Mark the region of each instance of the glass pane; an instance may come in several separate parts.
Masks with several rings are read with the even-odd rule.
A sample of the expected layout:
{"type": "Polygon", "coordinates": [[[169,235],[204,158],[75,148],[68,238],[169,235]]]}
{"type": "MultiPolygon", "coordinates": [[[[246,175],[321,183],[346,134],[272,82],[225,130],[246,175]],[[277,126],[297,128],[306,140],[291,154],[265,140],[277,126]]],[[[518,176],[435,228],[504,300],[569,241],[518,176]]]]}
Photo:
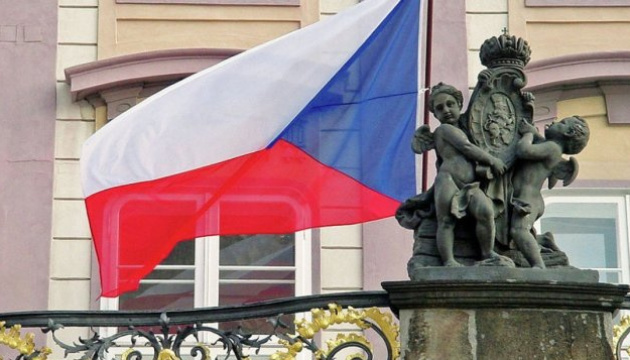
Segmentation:
{"type": "Polygon", "coordinates": [[[617,254],[617,205],[612,203],[553,203],[548,205],[541,220],[541,233],[551,231],[559,248],[567,253],[571,265],[582,268],[617,268],[619,264],[617,254]]]}
{"type": "MultiPolygon", "coordinates": [[[[294,296],[294,284],[219,284],[219,290],[220,296],[219,303],[221,306],[228,305],[236,305],[252,303],[278,298],[289,297],[294,296]]],[[[219,328],[223,330],[234,330],[240,326],[246,333],[257,334],[268,334],[272,332],[273,327],[268,321],[268,319],[253,319],[240,321],[228,322],[219,324],[219,328]]],[[[293,315],[282,315],[282,322],[289,327],[289,332],[293,331],[293,315]]]]}
{"type": "Polygon", "coordinates": [[[294,284],[219,284],[219,306],[230,305],[235,305],[248,304],[267,300],[294,296],[294,284]]]}
{"type": "Polygon", "coordinates": [[[186,241],[178,244],[167,258],[154,270],[145,278],[150,282],[142,281],[138,290],[133,292],[123,294],[119,298],[119,310],[162,310],[191,309],[194,305],[194,279],[195,273],[194,268],[186,269],[159,269],[160,265],[172,265],[194,266],[195,256],[195,241],[186,241]],[[154,283],[161,280],[167,280],[164,282],[154,283]],[[174,280],[179,283],[168,283],[174,280]]]}
{"type": "Polygon", "coordinates": [[[177,244],[175,248],[171,252],[168,257],[161,262],[160,265],[194,265],[195,257],[195,240],[190,240],[188,241],[183,241],[177,244]]]}
{"type": "Polygon", "coordinates": [[[187,284],[168,284],[164,283],[154,284],[141,284],[138,290],[134,292],[123,294],[119,299],[119,310],[164,310],[191,309],[194,305],[194,282],[187,284]]]}
{"type": "Polygon", "coordinates": [[[276,271],[258,271],[236,270],[220,270],[220,280],[226,279],[255,280],[295,280],[295,275],[294,271],[290,270],[276,271]]]}
{"type": "Polygon", "coordinates": [[[621,280],[620,276],[620,272],[601,272],[600,270],[600,281],[604,282],[609,283],[619,284],[621,280]]]}
{"type": "Polygon", "coordinates": [[[178,270],[172,269],[174,270],[168,269],[169,270],[163,269],[156,269],[149,274],[145,279],[158,280],[187,280],[194,281],[194,277],[195,273],[194,269],[184,269],[178,270]]]}
{"type": "Polygon", "coordinates": [[[239,265],[262,266],[293,266],[295,263],[295,239],[294,234],[288,234],[284,235],[248,235],[226,236],[221,237],[220,242],[220,265],[239,265]]]}

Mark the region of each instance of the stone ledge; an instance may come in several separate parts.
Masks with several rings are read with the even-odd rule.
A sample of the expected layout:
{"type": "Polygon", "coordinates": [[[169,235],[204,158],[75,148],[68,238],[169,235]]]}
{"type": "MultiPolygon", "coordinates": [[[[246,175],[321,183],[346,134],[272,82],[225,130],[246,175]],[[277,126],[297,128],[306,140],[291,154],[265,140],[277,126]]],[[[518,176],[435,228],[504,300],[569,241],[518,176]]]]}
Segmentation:
{"type": "Polygon", "coordinates": [[[597,271],[593,270],[582,270],[574,268],[549,268],[545,270],[526,268],[492,267],[488,266],[451,268],[440,266],[424,267],[414,269],[413,277],[413,281],[455,280],[488,281],[525,281],[548,282],[552,283],[559,282],[598,283],[599,275],[597,271]]]}
{"type": "Polygon", "coordinates": [[[388,292],[392,309],[396,314],[401,309],[417,309],[440,308],[463,309],[485,309],[490,308],[501,309],[556,309],[588,311],[613,312],[619,309],[629,289],[628,285],[618,285],[599,283],[559,282],[553,281],[504,280],[443,280],[388,282],[382,283],[383,288],[388,292]]]}

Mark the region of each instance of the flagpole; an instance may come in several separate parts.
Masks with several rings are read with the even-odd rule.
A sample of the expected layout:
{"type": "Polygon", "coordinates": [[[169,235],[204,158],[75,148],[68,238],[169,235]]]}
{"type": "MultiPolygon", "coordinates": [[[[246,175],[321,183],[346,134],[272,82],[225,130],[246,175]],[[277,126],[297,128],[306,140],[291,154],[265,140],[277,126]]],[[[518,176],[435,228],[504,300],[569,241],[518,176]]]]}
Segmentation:
{"type": "MultiPolygon", "coordinates": [[[[424,116],[423,123],[428,126],[429,122],[429,101],[431,81],[431,68],[432,46],[433,0],[427,0],[427,11],[426,40],[425,63],[424,89],[428,89],[424,93],[424,116]]],[[[428,152],[424,152],[422,159],[422,191],[425,192],[428,187],[428,160],[429,162],[428,152]]]]}

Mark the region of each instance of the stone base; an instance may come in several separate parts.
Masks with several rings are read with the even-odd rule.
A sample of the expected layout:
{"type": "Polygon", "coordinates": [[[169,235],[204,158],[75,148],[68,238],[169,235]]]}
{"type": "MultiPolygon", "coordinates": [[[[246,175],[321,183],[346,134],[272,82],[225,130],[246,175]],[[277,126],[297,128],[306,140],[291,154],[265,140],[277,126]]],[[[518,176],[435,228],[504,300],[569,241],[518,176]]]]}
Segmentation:
{"type": "Polygon", "coordinates": [[[504,281],[513,282],[518,281],[559,283],[557,282],[597,283],[599,280],[599,273],[594,270],[583,270],[570,267],[543,269],[496,267],[469,267],[451,268],[441,266],[421,267],[413,269],[410,273],[411,281],[460,280],[485,281],[504,281]]]}
{"type": "Polygon", "coordinates": [[[582,360],[613,359],[612,338],[612,323],[610,313],[579,311],[535,310],[468,310],[427,309],[403,311],[401,321],[401,339],[404,353],[401,358],[405,360],[445,360],[449,359],[458,360],[538,359],[559,360],[578,359],[582,360]]]}
{"type": "MultiPolygon", "coordinates": [[[[414,236],[413,253],[407,264],[409,276],[413,279],[412,273],[417,268],[432,266],[442,266],[443,264],[436,242],[437,222],[435,218],[428,218],[423,220],[418,228],[414,230],[414,236]]],[[[466,266],[475,266],[480,259],[481,254],[475,234],[475,222],[469,217],[465,217],[456,224],[453,248],[455,260],[466,266]]],[[[570,265],[567,255],[557,247],[552,233],[536,234],[536,239],[541,251],[540,255],[547,268],[566,267],[570,265]]],[[[497,238],[502,238],[506,241],[496,241],[494,248],[495,252],[512,260],[512,267],[531,268],[531,265],[522,253],[518,250],[513,242],[508,240],[507,231],[504,226],[504,235],[497,238]]]]}
{"type": "Polygon", "coordinates": [[[486,360],[509,359],[588,360],[613,359],[612,334],[612,313],[619,308],[629,286],[593,283],[565,283],[513,281],[435,280],[419,282],[387,282],[382,285],[389,295],[393,310],[398,314],[401,326],[401,360],[486,360]]]}

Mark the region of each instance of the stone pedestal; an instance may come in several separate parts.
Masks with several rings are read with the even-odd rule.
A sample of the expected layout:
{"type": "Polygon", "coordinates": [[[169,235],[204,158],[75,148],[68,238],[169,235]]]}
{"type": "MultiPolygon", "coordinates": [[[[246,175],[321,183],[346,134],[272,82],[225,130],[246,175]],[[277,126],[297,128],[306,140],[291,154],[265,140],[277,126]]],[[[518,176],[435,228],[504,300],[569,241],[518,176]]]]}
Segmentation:
{"type": "MultiPolygon", "coordinates": [[[[509,359],[586,360],[613,359],[612,334],[612,315],[620,306],[629,286],[597,283],[593,281],[581,282],[559,281],[551,279],[555,276],[540,270],[524,269],[511,269],[503,279],[481,280],[483,269],[477,268],[454,269],[454,273],[467,276],[453,276],[454,280],[442,279],[431,279],[423,281],[385,282],[382,287],[388,292],[394,312],[398,314],[401,326],[401,360],[496,360],[509,359]]],[[[573,270],[582,280],[594,278],[588,273],[573,270]]],[[[451,269],[441,268],[440,274],[451,269]]],[[[496,276],[502,271],[493,269],[496,276]]],[[[563,279],[566,274],[555,275],[563,279]]]]}

